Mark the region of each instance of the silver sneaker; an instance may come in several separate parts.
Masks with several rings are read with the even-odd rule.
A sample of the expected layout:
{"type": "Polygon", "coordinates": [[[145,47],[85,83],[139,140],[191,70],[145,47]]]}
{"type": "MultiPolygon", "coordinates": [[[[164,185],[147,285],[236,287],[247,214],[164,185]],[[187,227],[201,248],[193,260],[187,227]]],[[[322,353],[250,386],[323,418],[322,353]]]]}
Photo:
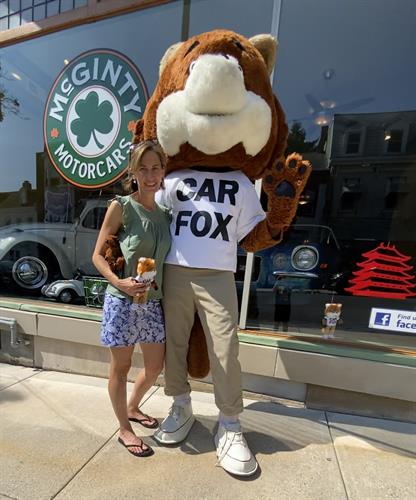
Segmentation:
{"type": "Polygon", "coordinates": [[[163,421],[158,429],[153,436],[155,440],[162,444],[175,444],[184,440],[188,435],[195,420],[192,409],[191,402],[183,406],[173,404],[167,417],[163,421]]]}

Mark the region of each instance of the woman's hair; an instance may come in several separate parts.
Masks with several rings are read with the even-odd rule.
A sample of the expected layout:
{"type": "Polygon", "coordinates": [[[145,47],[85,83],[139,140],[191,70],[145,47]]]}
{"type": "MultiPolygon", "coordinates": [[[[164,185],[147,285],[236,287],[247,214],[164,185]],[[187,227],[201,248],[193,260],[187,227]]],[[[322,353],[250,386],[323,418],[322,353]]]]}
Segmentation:
{"type": "MultiPolygon", "coordinates": [[[[140,167],[143,155],[148,151],[152,151],[158,155],[162,168],[165,169],[166,165],[166,157],[161,147],[157,141],[147,140],[134,144],[130,147],[128,172],[127,176],[123,182],[123,187],[128,193],[132,193],[138,190],[138,186],[133,174],[140,167]]],[[[163,180],[161,186],[163,189],[163,180]]]]}

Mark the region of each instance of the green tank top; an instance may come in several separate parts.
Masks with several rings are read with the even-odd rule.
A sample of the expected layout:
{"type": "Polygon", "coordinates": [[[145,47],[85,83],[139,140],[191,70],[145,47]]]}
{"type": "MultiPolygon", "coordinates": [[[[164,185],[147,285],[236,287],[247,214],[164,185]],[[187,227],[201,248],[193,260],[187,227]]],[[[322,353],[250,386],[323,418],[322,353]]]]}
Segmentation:
{"type": "MultiPolygon", "coordinates": [[[[170,232],[170,216],[167,209],[157,204],[155,210],[150,211],[145,208],[139,203],[133,199],[131,195],[125,196],[117,196],[115,198],[122,207],[122,225],[118,233],[121,249],[125,260],[125,264],[123,272],[123,278],[137,276],[137,262],[140,257],[146,257],[155,259],[157,274],[155,280],[159,290],[150,289],[148,296],[148,300],[160,300],[162,297],[162,290],[163,266],[167,252],[169,251],[171,241],[170,232]]],[[[132,300],[132,297],[109,284],[106,290],[112,295],[121,298],[125,297],[132,300]]]]}

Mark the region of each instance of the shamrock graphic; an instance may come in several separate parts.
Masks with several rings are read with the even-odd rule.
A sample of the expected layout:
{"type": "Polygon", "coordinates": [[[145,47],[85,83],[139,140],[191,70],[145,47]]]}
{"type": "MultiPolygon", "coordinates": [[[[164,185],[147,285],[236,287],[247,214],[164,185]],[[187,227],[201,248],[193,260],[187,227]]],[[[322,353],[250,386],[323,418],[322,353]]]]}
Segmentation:
{"type": "Polygon", "coordinates": [[[98,148],[102,149],[104,146],[97,140],[96,131],[100,132],[104,134],[109,133],[113,127],[113,122],[111,118],[113,107],[109,101],[105,101],[99,104],[98,94],[94,91],[91,91],[86,98],[77,102],[75,106],[75,110],[79,117],[71,122],[71,132],[76,136],[79,146],[84,147],[88,144],[92,136],[98,148]]]}

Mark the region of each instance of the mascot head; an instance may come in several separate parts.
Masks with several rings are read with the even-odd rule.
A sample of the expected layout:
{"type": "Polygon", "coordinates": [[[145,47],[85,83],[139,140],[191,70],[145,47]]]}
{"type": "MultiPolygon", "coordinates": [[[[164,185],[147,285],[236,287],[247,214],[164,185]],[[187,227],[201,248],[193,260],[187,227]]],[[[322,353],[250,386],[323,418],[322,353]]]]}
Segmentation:
{"type": "Polygon", "coordinates": [[[227,30],[216,30],[195,36],[184,42],[173,45],[167,50],[160,63],[160,77],[154,92],[147,105],[143,118],[137,122],[133,142],[149,139],[157,139],[167,155],[167,172],[197,166],[203,166],[211,168],[228,167],[243,171],[250,179],[260,178],[267,167],[271,167],[284,152],[288,133],[283,111],[272,90],[269,77],[274,65],[277,42],[271,35],[258,35],[250,39],[227,30]]]}

